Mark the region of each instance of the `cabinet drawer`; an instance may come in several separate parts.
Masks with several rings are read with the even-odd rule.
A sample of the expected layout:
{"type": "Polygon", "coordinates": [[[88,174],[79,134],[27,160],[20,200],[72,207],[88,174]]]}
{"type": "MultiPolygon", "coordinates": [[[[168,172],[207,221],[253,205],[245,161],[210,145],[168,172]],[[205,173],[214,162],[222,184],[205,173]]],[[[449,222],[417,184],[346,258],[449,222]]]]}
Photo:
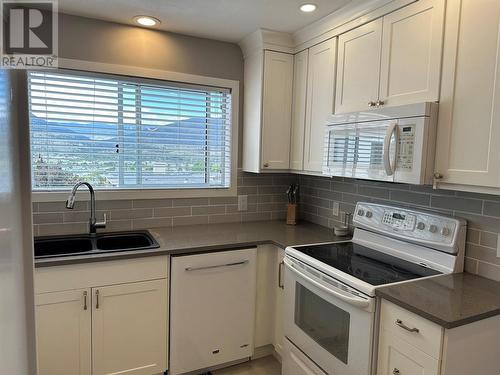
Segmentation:
{"type": "Polygon", "coordinates": [[[398,336],[389,331],[383,330],[380,335],[379,345],[378,368],[377,375],[439,375],[440,370],[440,361],[419,350],[406,342],[398,336]]]}
{"type": "Polygon", "coordinates": [[[385,330],[393,333],[398,337],[422,351],[439,360],[441,355],[443,329],[440,326],[389,302],[382,300],[381,317],[380,325],[381,331],[385,330]]]}

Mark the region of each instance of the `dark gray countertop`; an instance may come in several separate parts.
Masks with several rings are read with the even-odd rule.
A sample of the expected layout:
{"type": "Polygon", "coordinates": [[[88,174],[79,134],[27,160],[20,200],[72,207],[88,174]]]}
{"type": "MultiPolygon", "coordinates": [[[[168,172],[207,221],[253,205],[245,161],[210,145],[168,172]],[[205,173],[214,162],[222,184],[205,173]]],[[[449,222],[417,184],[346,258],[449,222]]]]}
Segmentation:
{"type": "Polygon", "coordinates": [[[198,225],[148,229],[160,245],[160,248],[146,251],[131,251],[64,257],[40,259],[35,259],[35,267],[54,266],[59,265],[91,262],[158,255],[167,255],[198,252],[245,247],[271,243],[282,248],[293,245],[307,244],[336,241],[346,239],[333,236],[333,231],[324,227],[310,223],[304,223],[294,226],[286,225],[284,221],[265,221],[261,222],[234,223],[198,225]]]}
{"type": "Polygon", "coordinates": [[[468,273],[445,275],[391,286],[381,287],[376,290],[376,295],[419,315],[448,329],[457,327],[500,314],[500,283],[492,280],[468,273]]]}

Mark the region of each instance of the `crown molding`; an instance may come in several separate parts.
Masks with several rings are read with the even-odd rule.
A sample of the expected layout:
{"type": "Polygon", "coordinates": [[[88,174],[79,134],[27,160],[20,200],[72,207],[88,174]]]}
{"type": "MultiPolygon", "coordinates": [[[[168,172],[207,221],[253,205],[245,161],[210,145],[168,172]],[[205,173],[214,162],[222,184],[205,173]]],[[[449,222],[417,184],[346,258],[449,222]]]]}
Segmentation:
{"type": "Polygon", "coordinates": [[[275,31],[267,29],[259,29],[244,38],[238,43],[243,53],[244,57],[246,57],[262,50],[273,50],[275,51],[293,54],[295,50],[293,43],[292,34],[275,31]]]}

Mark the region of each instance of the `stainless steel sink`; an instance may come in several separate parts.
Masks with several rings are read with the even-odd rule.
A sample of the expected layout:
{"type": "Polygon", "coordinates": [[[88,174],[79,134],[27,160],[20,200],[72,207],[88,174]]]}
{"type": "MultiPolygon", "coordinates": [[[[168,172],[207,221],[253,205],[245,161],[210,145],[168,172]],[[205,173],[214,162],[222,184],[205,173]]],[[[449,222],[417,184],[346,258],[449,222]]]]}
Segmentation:
{"type": "Polygon", "coordinates": [[[34,259],[67,256],[94,254],[112,252],[118,252],[144,250],[159,248],[158,244],[148,231],[135,231],[129,232],[103,233],[95,235],[86,234],[82,235],[55,236],[45,237],[36,237],[34,241],[34,259]]]}

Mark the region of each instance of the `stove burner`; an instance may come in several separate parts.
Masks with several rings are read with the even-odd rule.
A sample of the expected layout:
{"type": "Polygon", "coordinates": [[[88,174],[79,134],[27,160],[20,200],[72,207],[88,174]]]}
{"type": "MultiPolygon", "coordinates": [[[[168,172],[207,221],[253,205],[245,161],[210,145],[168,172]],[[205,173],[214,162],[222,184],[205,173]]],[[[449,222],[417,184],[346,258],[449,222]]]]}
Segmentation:
{"type": "Polygon", "coordinates": [[[341,242],[328,244],[293,247],[297,250],[326,264],[372,285],[380,285],[440,274],[438,271],[421,266],[377,251],[352,242],[341,242]]]}

